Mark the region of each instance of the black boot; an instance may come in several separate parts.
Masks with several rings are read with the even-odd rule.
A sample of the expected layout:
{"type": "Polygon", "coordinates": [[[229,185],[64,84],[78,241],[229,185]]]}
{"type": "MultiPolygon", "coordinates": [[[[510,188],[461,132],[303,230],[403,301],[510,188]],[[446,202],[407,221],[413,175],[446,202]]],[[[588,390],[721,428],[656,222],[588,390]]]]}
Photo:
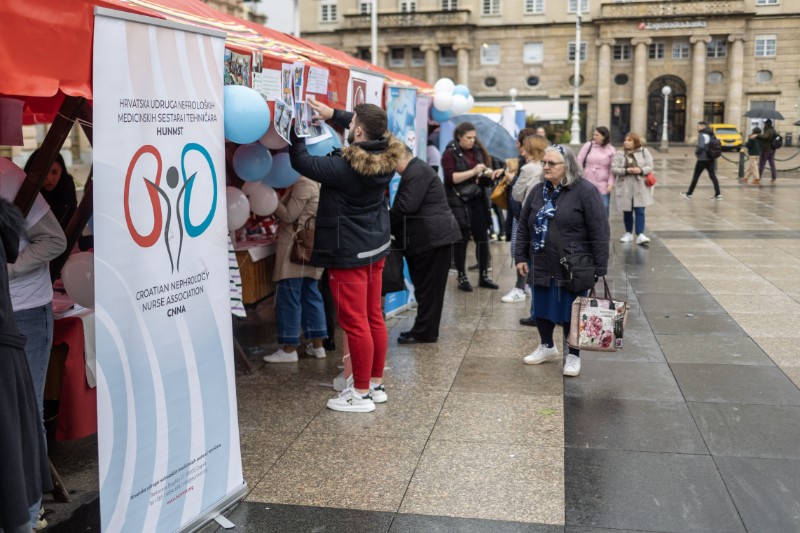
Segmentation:
{"type": "Polygon", "coordinates": [[[458,280],[458,289],[467,292],[472,292],[473,288],[468,279],[466,273],[459,273],[458,280]]]}
{"type": "Polygon", "coordinates": [[[499,289],[499,286],[489,277],[488,272],[483,272],[479,279],[479,286],[483,288],[494,289],[499,289]]]}

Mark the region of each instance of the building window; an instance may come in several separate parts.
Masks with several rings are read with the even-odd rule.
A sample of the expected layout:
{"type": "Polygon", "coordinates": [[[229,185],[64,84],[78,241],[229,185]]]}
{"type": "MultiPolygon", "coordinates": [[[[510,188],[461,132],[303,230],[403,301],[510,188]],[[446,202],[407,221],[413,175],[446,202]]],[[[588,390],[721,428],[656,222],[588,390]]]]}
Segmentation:
{"type": "Polygon", "coordinates": [[[665,44],[662,42],[656,42],[649,45],[648,50],[648,55],[649,59],[654,59],[658,60],[660,59],[664,59],[665,55],[665,44]]]}
{"type": "Polygon", "coordinates": [[[367,15],[371,14],[372,8],[372,2],[370,1],[362,1],[360,2],[359,3],[359,14],[363,15],[367,15]]]}
{"type": "Polygon", "coordinates": [[[407,13],[416,12],[416,8],[417,4],[416,0],[400,0],[400,13],[407,13]]]}
{"type": "Polygon", "coordinates": [[[492,88],[496,86],[497,82],[496,78],[494,77],[486,77],[484,80],[484,85],[488,88],[492,88]]]}
{"type": "Polygon", "coordinates": [[[727,58],[727,41],[719,39],[714,39],[707,44],[707,58],[727,58]]]}
{"type": "Polygon", "coordinates": [[[707,73],[707,83],[714,85],[723,83],[724,78],[723,73],[715,71],[707,73]]]}
{"type": "Polygon", "coordinates": [[[756,0],[756,5],[759,6],[764,6],[777,5],[779,4],[779,0],[756,0]]]}
{"type": "Polygon", "coordinates": [[[389,61],[390,67],[405,67],[405,48],[394,48],[394,47],[390,49],[390,59],[389,61]]]}
{"type": "Polygon", "coordinates": [[[441,0],[441,10],[446,11],[450,11],[457,10],[458,8],[458,0],[441,0]]]}
{"type": "Polygon", "coordinates": [[[487,65],[495,65],[500,63],[500,44],[493,44],[483,43],[481,46],[481,51],[480,60],[481,64],[487,65]]]}
{"type": "Polygon", "coordinates": [[[630,61],[632,57],[632,48],[630,44],[614,44],[612,50],[612,56],[613,60],[618,61],[630,61]]]}
{"type": "Polygon", "coordinates": [[[367,62],[371,62],[372,61],[371,50],[369,47],[360,47],[358,50],[357,57],[362,60],[367,62]]]}
{"type": "Polygon", "coordinates": [[[672,59],[689,59],[690,55],[690,44],[687,42],[677,42],[673,44],[672,51],[672,59]]]}
{"type": "Polygon", "coordinates": [[[533,43],[525,43],[523,49],[523,62],[527,64],[539,64],[543,63],[543,43],[539,42],[533,43]]]}
{"type": "Polygon", "coordinates": [[[425,65],[425,54],[420,47],[415,47],[411,49],[411,53],[410,66],[413,67],[420,67],[425,65]]]}
{"type": "Polygon", "coordinates": [[[337,19],[337,4],[334,2],[329,1],[320,3],[320,22],[335,22],[337,19]]]}
{"type": "Polygon", "coordinates": [[[439,52],[439,66],[453,66],[457,65],[457,57],[455,51],[451,45],[441,45],[439,52]]]}
{"type": "MultiPolygon", "coordinates": [[[[575,42],[568,42],[568,62],[575,62],[575,42]]],[[[580,61],[585,63],[587,56],[587,43],[583,40],[580,44],[580,61]]]]}
{"type": "Polygon", "coordinates": [[[767,70],[763,70],[756,73],[755,78],[758,83],[768,83],[772,81],[773,77],[772,72],[767,70]]]}
{"type": "Polygon", "coordinates": [[[580,1],[580,10],[583,14],[589,11],[589,0],[573,0],[569,0],[568,5],[568,13],[577,13],[578,3],[580,1]]]}
{"type": "Polygon", "coordinates": [[[623,85],[627,84],[629,80],[629,76],[627,74],[621,73],[623,74],[617,74],[614,79],[615,84],[619,85],[623,85]]]}
{"type": "Polygon", "coordinates": [[[544,0],[524,0],[524,10],[525,14],[544,14],[544,0]]]}
{"type": "Polygon", "coordinates": [[[755,38],[755,57],[776,57],[776,49],[777,39],[775,35],[757,35],[755,38]]]}
{"type": "Polygon", "coordinates": [[[482,0],[482,15],[500,15],[500,0],[482,0]]]}
{"type": "Polygon", "coordinates": [[[531,87],[534,87],[540,84],[540,80],[538,76],[529,76],[526,81],[527,85],[531,87]]]}

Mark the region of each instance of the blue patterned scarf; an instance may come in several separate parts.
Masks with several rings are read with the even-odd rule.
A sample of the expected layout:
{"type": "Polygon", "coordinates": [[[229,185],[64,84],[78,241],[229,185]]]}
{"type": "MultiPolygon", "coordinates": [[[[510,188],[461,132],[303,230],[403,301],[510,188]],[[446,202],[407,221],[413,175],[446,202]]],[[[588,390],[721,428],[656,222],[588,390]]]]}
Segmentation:
{"type": "Polygon", "coordinates": [[[536,252],[544,249],[548,227],[549,219],[554,218],[557,207],[553,203],[561,192],[562,186],[560,185],[551,191],[552,184],[545,183],[543,190],[543,194],[544,204],[537,213],[534,231],[536,237],[533,241],[533,250],[536,252]]]}

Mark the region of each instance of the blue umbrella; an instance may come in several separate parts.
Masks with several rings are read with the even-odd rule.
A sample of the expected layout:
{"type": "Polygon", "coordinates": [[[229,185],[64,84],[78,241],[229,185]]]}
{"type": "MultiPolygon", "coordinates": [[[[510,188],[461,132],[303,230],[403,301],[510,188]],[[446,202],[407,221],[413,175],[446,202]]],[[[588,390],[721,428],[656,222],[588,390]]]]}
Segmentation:
{"type": "Polygon", "coordinates": [[[502,160],[510,158],[516,158],[519,156],[516,144],[516,139],[501,125],[482,115],[466,114],[449,118],[449,122],[456,124],[464,122],[470,122],[475,126],[477,135],[480,141],[491,155],[502,160]]]}

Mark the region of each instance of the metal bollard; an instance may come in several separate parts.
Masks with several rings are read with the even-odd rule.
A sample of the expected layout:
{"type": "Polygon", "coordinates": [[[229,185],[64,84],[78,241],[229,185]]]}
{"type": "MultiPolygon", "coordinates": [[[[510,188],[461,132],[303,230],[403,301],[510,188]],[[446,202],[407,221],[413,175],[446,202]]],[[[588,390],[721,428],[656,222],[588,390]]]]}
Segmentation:
{"type": "Polygon", "coordinates": [[[745,174],[745,154],[742,150],[739,152],[738,175],[738,179],[743,179],[745,174]]]}

